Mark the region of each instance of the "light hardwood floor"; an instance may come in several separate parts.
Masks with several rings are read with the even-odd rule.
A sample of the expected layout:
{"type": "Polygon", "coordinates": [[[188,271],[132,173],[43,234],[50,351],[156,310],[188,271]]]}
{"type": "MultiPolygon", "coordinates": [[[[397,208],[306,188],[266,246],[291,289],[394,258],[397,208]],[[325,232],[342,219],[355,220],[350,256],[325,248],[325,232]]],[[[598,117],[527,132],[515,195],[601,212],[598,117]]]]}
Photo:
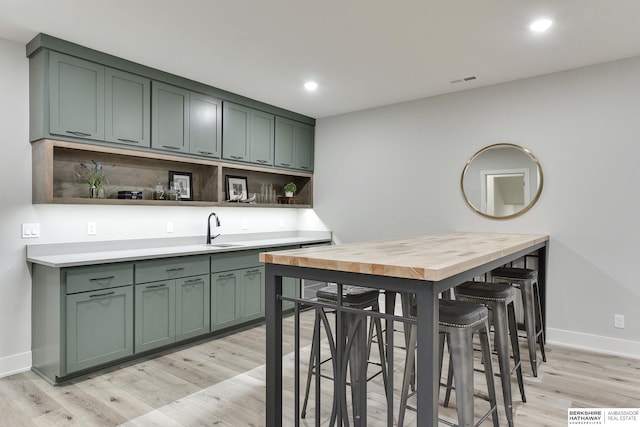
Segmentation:
{"type": "MultiPolygon", "coordinates": [[[[55,388],[30,371],[0,379],[0,426],[7,426],[252,426],[264,426],[265,410],[264,360],[265,330],[264,325],[157,357],[94,374],[55,388]]],[[[517,392],[517,382],[513,381],[514,392],[515,422],[517,426],[567,426],[567,408],[576,407],[640,407],[640,361],[549,345],[547,349],[547,363],[540,366],[538,378],[531,377],[529,364],[523,362],[527,402],[522,403],[517,392]]],[[[293,425],[292,346],[293,317],[285,319],[285,366],[289,375],[285,379],[285,426],[293,425]]],[[[386,426],[386,402],[379,376],[370,384],[368,396],[369,426],[386,426]]],[[[403,366],[403,350],[395,349],[395,388],[400,389],[403,366]]],[[[303,313],[302,336],[311,337],[312,313],[303,313]]],[[[331,397],[331,381],[322,381],[325,406],[331,397]]],[[[301,357],[304,365],[300,372],[305,373],[309,343],[307,338],[302,344],[305,348],[301,357]]],[[[442,409],[442,416],[454,420],[455,408],[442,409]]],[[[312,401],[308,417],[301,425],[314,425],[312,401]]],[[[483,374],[477,374],[476,390],[484,391],[483,374]]],[[[415,414],[407,412],[407,426],[415,425],[415,414]]],[[[506,425],[504,411],[500,407],[500,425],[506,425]]],[[[331,409],[323,407],[324,419],[331,409]]],[[[496,381],[497,394],[500,399],[500,385],[496,381]]],[[[481,413],[483,402],[477,405],[481,413]]],[[[403,338],[398,334],[397,343],[403,338]]]]}

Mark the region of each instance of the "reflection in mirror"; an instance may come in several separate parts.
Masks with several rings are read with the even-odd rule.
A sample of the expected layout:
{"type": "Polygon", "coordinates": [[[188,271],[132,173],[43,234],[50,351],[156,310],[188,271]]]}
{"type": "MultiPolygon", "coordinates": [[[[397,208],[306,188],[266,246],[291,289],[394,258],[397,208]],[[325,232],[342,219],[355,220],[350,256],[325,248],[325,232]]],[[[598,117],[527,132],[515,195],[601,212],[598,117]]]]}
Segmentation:
{"type": "Polygon", "coordinates": [[[472,156],[467,163],[462,173],[461,182],[461,188],[466,202],[477,212],[486,217],[500,219],[512,218],[522,214],[531,208],[539,198],[542,190],[543,180],[542,170],[539,161],[529,150],[514,144],[501,143],[489,146],[482,149],[472,156]]]}

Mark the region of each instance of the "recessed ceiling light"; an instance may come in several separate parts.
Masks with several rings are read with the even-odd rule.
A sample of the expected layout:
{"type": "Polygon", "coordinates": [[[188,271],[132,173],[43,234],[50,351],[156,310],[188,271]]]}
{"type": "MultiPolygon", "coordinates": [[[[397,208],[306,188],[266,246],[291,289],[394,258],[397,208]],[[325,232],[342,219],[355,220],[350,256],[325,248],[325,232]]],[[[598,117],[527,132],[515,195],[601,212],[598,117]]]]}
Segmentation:
{"type": "Polygon", "coordinates": [[[540,19],[535,21],[531,24],[529,28],[533,31],[539,33],[544,32],[550,28],[552,24],[552,21],[548,19],[540,19]]]}
{"type": "Polygon", "coordinates": [[[317,83],[313,81],[309,81],[305,83],[304,86],[307,91],[315,91],[318,87],[318,83],[317,83]]]}

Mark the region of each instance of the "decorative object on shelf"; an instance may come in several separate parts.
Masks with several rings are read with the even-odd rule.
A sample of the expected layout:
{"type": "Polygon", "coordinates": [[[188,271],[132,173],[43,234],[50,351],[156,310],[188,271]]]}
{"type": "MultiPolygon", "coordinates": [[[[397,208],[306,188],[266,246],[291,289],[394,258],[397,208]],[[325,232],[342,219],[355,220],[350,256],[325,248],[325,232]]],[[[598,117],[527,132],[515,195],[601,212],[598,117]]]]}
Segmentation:
{"type": "Polygon", "coordinates": [[[159,182],[155,185],[153,192],[153,199],[156,200],[165,200],[166,196],[165,195],[165,189],[163,184],[159,182]]]}
{"type": "Polygon", "coordinates": [[[279,203],[282,204],[296,204],[298,199],[298,197],[297,196],[289,197],[285,196],[283,197],[281,196],[277,198],[279,203]]]}
{"type": "MultiPolygon", "coordinates": [[[[104,184],[108,184],[107,172],[103,166],[101,161],[92,160],[93,166],[91,169],[85,164],[80,162],[80,172],[75,172],[75,176],[85,182],[89,185],[89,198],[105,198],[104,184]]],[[[111,171],[115,168],[115,164],[108,169],[111,171]]]]}
{"type": "Polygon", "coordinates": [[[169,200],[193,200],[193,186],[192,173],[188,172],[181,172],[169,171],[169,175],[170,195],[169,200]]]}
{"type": "Polygon", "coordinates": [[[118,195],[117,198],[120,199],[141,200],[143,199],[143,195],[142,191],[136,191],[120,190],[122,191],[118,191],[118,195]]]}
{"type": "Polygon", "coordinates": [[[247,179],[246,177],[226,175],[225,177],[226,187],[226,201],[231,202],[238,202],[246,200],[248,197],[248,190],[247,179]]]}
{"type": "Polygon", "coordinates": [[[288,182],[283,188],[286,197],[293,197],[294,193],[296,192],[297,188],[296,184],[292,182],[288,182]]]}

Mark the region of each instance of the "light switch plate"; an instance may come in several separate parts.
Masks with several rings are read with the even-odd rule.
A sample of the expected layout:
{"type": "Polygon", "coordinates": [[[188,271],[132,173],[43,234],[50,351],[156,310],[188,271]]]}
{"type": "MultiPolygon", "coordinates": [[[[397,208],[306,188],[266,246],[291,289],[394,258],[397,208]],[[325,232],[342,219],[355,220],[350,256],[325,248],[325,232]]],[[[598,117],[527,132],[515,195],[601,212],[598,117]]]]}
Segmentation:
{"type": "Polygon", "coordinates": [[[168,221],[166,227],[166,232],[169,233],[173,233],[174,231],[174,223],[172,221],[168,221]]]}
{"type": "Polygon", "coordinates": [[[87,227],[87,234],[90,235],[95,235],[97,234],[96,223],[94,222],[88,222],[87,227]]]}

